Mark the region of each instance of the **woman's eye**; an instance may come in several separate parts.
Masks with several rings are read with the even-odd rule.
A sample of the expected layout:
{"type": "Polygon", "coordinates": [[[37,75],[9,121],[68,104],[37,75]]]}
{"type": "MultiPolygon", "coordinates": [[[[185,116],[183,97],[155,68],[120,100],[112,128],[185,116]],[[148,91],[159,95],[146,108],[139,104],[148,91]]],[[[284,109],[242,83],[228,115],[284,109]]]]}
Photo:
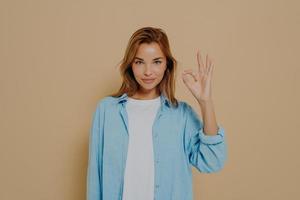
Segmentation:
{"type": "MultiPolygon", "coordinates": [[[[161,64],[163,62],[159,61],[156,61],[153,63],[157,64],[161,64]]],[[[135,64],[142,64],[142,62],[140,61],[135,61],[135,64]]]]}
{"type": "Polygon", "coordinates": [[[140,61],[136,61],[135,64],[140,64],[142,62],[140,61]]]}

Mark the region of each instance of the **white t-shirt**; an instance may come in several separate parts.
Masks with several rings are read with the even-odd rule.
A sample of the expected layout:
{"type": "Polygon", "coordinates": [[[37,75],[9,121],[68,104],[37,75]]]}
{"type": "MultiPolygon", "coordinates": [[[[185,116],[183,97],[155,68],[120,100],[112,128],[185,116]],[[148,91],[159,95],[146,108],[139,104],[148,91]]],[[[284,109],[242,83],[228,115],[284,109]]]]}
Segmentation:
{"type": "Polygon", "coordinates": [[[125,170],[124,179],[123,196],[123,200],[154,200],[154,162],[153,151],[152,130],[152,126],[160,104],[160,96],[156,97],[158,98],[146,100],[141,100],[135,99],[128,97],[128,101],[126,107],[128,118],[128,126],[129,138],[128,151],[125,170]]]}

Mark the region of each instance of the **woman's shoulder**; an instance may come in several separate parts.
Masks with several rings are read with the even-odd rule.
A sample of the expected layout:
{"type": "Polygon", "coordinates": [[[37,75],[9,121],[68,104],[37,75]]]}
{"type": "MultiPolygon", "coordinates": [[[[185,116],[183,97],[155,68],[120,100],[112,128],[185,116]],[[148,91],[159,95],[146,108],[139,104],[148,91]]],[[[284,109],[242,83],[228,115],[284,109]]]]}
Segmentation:
{"type": "Polygon", "coordinates": [[[178,107],[183,110],[185,110],[189,108],[190,106],[190,105],[187,101],[183,100],[178,100],[178,104],[179,106],[178,107]]]}
{"type": "Polygon", "coordinates": [[[105,96],[101,98],[97,101],[97,106],[105,107],[113,105],[116,101],[117,103],[117,98],[115,97],[109,96],[105,96]]]}
{"type": "Polygon", "coordinates": [[[180,109],[177,109],[181,116],[185,118],[186,117],[188,116],[197,117],[199,118],[199,114],[196,111],[191,104],[184,100],[178,100],[179,107],[178,105],[178,108],[180,109]]]}
{"type": "Polygon", "coordinates": [[[177,99],[178,105],[177,107],[172,107],[171,109],[167,109],[173,113],[173,114],[178,115],[182,117],[185,117],[187,112],[192,108],[190,104],[186,101],[185,100],[177,99]]]}

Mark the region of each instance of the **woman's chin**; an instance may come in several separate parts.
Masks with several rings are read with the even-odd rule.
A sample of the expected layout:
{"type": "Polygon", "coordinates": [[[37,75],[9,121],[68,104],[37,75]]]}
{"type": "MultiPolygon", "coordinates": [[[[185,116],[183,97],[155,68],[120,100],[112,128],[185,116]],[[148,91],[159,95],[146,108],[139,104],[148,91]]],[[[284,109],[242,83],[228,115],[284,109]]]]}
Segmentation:
{"type": "Polygon", "coordinates": [[[143,90],[146,91],[150,91],[156,88],[155,87],[154,85],[150,85],[146,84],[148,85],[142,85],[143,90]]]}

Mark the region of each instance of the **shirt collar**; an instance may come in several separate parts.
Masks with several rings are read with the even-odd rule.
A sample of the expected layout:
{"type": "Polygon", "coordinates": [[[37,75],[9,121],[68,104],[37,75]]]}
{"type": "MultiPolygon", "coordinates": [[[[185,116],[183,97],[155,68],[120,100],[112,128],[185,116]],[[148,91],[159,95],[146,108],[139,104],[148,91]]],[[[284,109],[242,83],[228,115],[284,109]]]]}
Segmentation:
{"type": "MultiPolygon", "coordinates": [[[[162,93],[161,92],[160,98],[161,96],[160,101],[161,99],[161,104],[164,105],[166,104],[167,106],[171,106],[169,105],[171,104],[169,99],[162,93]]],[[[124,101],[126,102],[128,99],[128,95],[126,92],[124,93],[119,97],[117,99],[118,103],[122,103],[124,101]]]]}

